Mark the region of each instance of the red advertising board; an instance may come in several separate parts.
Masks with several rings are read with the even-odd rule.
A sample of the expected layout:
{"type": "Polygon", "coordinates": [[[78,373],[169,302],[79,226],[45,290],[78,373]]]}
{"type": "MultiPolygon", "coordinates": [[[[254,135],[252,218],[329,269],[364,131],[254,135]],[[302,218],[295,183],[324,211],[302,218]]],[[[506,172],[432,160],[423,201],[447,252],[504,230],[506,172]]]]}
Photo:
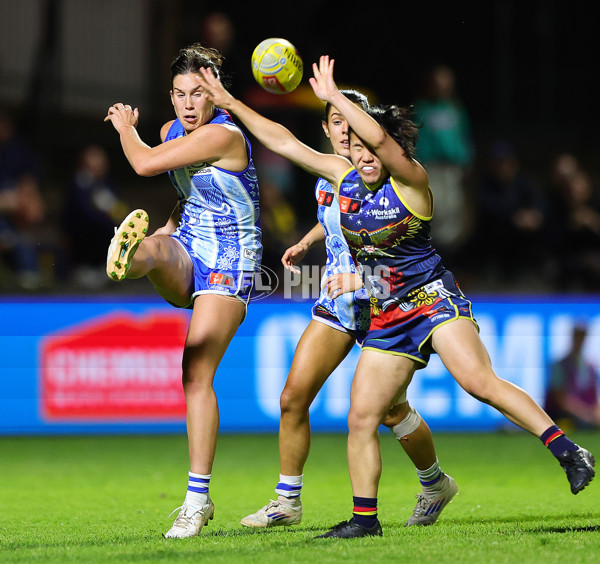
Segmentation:
{"type": "Polygon", "coordinates": [[[180,419],[185,417],[185,401],[181,381],[182,371],[181,366],[184,342],[189,318],[183,312],[163,313],[154,312],[139,316],[123,313],[112,314],[84,322],[44,338],[40,349],[40,407],[42,417],[49,421],[101,421],[125,419],[180,419]]]}

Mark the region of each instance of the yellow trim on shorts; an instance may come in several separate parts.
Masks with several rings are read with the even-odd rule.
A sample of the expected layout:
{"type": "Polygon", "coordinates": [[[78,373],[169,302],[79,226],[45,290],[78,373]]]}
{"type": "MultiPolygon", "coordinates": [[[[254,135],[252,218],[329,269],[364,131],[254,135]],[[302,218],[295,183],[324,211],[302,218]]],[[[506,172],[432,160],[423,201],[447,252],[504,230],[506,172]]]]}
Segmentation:
{"type": "Polygon", "coordinates": [[[416,362],[419,362],[425,366],[428,364],[424,360],[406,353],[385,350],[374,347],[361,347],[361,351],[370,350],[381,353],[385,354],[389,354],[395,356],[400,356],[405,357],[416,362]]]}
{"type": "Polygon", "coordinates": [[[433,216],[433,194],[429,186],[428,191],[431,201],[432,213],[428,216],[424,216],[417,213],[408,205],[403,197],[400,192],[397,184],[394,179],[390,175],[390,181],[394,191],[402,203],[411,214],[420,219],[424,221],[430,221],[433,216]]]}
{"type": "Polygon", "coordinates": [[[479,332],[479,327],[472,314],[472,305],[470,300],[466,300],[469,302],[469,316],[461,315],[459,311],[458,306],[451,301],[453,300],[449,297],[445,299],[454,307],[455,313],[454,317],[443,322],[435,326],[429,333],[426,338],[422,341],[418,347],[418,350],[421,351],[421,349],[426,342],[428,342],[434,332],[439,328],[449,323],[457,320],[461,318],[471,320],[479,332]]]}

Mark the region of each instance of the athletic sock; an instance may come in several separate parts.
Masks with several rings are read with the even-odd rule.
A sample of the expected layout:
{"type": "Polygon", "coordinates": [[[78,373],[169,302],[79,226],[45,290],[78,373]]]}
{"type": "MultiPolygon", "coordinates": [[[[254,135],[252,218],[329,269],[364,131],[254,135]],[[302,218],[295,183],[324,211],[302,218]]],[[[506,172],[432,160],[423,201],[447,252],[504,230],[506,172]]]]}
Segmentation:
{"type": "Polygon", "coordinates": [[[540,437],[540,439],[543,443],[552,453],[556,458],[565,451],[574,451],[578,450],[578,446],[570,440],[558,426],[554,425],[546,430],[540,437]]]}
{"type": "Polygon", "coordinates": [[[377,515],[377,498],[366,498],[353,496],[353,501],[354,505],[353,512],[354,523],[366,528],[371,528],[376,525],[378,520],[377,515]]]}
{"type": "Polygon", "coordinates": [[[417,469],[417,473],[421,484],[425,490],[434,490],[438,489],[440,485],[440,481],[443,475],[437,457],[435,461],[430,468],[423,470],[417,469]]]}
{"type": "Polygon", "coordinates": [[[279,482],[274,490],[278,495],[280,499],[285,497],[285,501],[291,501],[293,506],[299,501],[303,484],[303,474],[299,476],[291,476],[280,474],[279,477],[279,482]]]}
{"type": "Polygon", "coordinates": [[[191,505],[201,507],[207,504],[210,498],[209,493],[209,483],[211,478],[211,474],[207,475],[202,475],[189,472],[187,492],[186,494],[185,501],[186,505],[191,505]]]}

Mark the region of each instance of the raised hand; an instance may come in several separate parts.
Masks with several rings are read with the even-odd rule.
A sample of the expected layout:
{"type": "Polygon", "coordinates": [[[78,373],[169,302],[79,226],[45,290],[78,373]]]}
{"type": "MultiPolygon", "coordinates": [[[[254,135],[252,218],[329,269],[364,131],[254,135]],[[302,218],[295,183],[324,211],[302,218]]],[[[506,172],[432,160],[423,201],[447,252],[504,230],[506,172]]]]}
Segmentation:
{"type": "Polygon", "coordinates": [[[331,59],[326,55],[320,57],[319,64],[313,63],[312,67],[314,77],[309,78],[309,82],[316,96],[322,100],[326,101],[330,101],[331,96],[336,93],[338,89],[333,78],[334,59],[331,59]]]}
{"type": "Polygon", "coordinates": [[[117,131],[124,126],[130,126],[137,127],[139,119],[139,113],[138,108],[132,109],[132,107],[119,102],[108,108],[107,116],[104,118],[104,122],[110,121],[117,131]]]}
{"type": "Polygon", "coordinates": [[[227,108],[234,98],[223,86],[221,82],[214,74],[211,68],[201,68],[199,82],[209,101],[219,108],[227,108]]]}

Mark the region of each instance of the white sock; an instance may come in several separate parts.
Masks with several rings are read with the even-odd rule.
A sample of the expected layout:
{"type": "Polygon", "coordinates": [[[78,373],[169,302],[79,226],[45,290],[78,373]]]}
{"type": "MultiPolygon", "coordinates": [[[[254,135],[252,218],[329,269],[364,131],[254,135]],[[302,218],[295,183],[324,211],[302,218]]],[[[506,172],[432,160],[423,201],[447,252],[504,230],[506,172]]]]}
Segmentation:
{"type": "Polygon", "coordinates": [[[422,485],[425,490],[435,490],[439,489],[441,478],[443,475],[438,461],[436,457],[434,464],[429,468],[425,470],[421,470],[417,469],[417,473],[420,481],[422,485]]]}
{"type": "Polygon", "coordinates": [[[202,475],[189,472],[188,485],[185,500],[185,504],[200,507],[207,504],[210,499],[209,492],[209,483],[211,478],[211,474],[207,475],[202,475]]]}
{"type": "Polygon", "coordinates": [[[280,474],[279,478],[279,482],[274,490],[278,495],[280,499],[283,498],[287,501],[294,503],[299,501],[303,484],[303,475],[297,476],[289,476],[280,474]]]}

